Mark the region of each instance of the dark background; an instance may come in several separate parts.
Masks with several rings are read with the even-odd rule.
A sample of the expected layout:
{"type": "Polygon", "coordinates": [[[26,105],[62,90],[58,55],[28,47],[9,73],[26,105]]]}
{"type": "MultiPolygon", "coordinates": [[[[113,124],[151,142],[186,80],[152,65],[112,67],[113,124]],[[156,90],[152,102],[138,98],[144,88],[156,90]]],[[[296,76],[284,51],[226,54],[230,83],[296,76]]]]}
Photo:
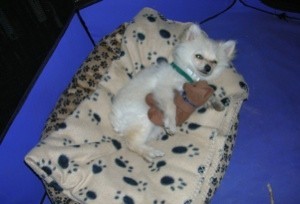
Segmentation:
{"type": "Polygon", "coordinates": [[[15,116],[18,112],[26,98],[27,95],[47,60],[52,53],[69,22],[74,13],[80,9],[92,3],[97,2],[96,0],[0,0],[0,87],[1,91],[0,98],[0,143],[4,136],[15,116]]]}

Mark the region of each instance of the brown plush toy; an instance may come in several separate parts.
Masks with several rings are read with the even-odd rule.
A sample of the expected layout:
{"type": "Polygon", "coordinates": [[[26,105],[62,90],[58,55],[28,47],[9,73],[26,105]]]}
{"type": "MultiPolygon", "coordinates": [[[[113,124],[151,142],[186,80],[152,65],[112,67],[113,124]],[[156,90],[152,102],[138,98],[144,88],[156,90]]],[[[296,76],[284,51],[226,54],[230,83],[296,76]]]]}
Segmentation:
{"type": "MultiPolygon", "coordinates": [[[[175,91],[175,95],[174,102],[176,106],[176,125],[178,126],[188,119],[189,116],[193,113],[195,109],[205,104],[214,91],[214,89],[208,85],[206,81],[199,81],[194,83],[185,83],[183,87],[183,93],[179,93],[178,91],[175,91]]],[[[146,102],[149,106],[148,116],[151,121],[155,124],[159,126],[163,126],[163,111],[158,108],[151,92],[146,97],[146,102]]]]}

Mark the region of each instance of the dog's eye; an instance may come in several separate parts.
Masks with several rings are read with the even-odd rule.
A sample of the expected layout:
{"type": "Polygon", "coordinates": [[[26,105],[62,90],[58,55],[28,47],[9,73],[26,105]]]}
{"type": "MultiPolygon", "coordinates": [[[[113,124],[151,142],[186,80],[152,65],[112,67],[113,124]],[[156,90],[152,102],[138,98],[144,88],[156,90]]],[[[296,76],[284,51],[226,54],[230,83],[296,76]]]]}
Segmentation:
{"type": "Polygon", "coordinates": [[[217,61],[216,60],[212,60],[211,63],[216,64],[217,64],[217,61]]]}
{"type": "Polygon", "coordinates": [[[200,54],[196,54],[195,57],[200,60],[204,59],[202,55],[200,54]]]}

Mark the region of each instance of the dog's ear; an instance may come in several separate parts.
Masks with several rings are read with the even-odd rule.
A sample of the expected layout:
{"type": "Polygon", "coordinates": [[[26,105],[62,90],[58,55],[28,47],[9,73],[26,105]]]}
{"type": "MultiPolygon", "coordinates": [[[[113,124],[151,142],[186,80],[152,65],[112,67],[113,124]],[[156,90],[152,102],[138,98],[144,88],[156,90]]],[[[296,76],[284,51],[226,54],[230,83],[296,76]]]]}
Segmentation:
{"type": "Polygon", "coordinates": [[[202,30],[200,28],[197,24],[191,24],[190,26],[185,32],[183,36],[183,41],[191,41],[196,39],[200,37],[207,37],[207,34],[202,30]]]}
{"type": "Polygon", "coordinates": [[[221,45],[223,49],[226,54],[227,57],[231,60],[235,57],[236,49],[236,41],[232,40],[228,40],[230,41],[222,42],[221,45]]]}

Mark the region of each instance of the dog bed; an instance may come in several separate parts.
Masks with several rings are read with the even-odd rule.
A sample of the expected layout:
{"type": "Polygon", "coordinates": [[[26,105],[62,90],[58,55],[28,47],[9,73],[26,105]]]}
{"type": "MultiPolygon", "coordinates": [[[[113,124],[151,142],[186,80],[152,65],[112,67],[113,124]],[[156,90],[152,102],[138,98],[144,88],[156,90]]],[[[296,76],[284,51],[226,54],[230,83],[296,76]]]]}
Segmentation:
{"type": "Polygon", "coordinates": [[[118,90],[141,70],[150,65],[165,61],[172,62],[171,52],[175,45],[180,41],[180,37],[191,23],[182,23],[166,19],[156,11],[145,7],[131,22],[122,24],[117,30],[103,38],[87,58],[78,71],[69,86],[62,95],[48,120],[40,141],[25,157],[25,161],[44,182],[48,194],[53,203],[153,203],[157,204],[162,203],[208,203],[218,186],[227,168],[234,146],[238,123],[238,113],[243,102],[248,96],[247,86],[243,78],[233,66],[228,67],[222,75],[213,84],[216,90],[215,94],[219,97],[226,107],[224,111],[218,113],[212,109],[199,108],[178,130],[174,137],[162,134],[161,138],[151,142],[151,146],[164,150],[166,156],[156,159],[153,163],[148,163],[139,156],[127,149],[122,138],[117,136],[111,126],[108,117],[111,104],[111,99],[118,90]]]}

